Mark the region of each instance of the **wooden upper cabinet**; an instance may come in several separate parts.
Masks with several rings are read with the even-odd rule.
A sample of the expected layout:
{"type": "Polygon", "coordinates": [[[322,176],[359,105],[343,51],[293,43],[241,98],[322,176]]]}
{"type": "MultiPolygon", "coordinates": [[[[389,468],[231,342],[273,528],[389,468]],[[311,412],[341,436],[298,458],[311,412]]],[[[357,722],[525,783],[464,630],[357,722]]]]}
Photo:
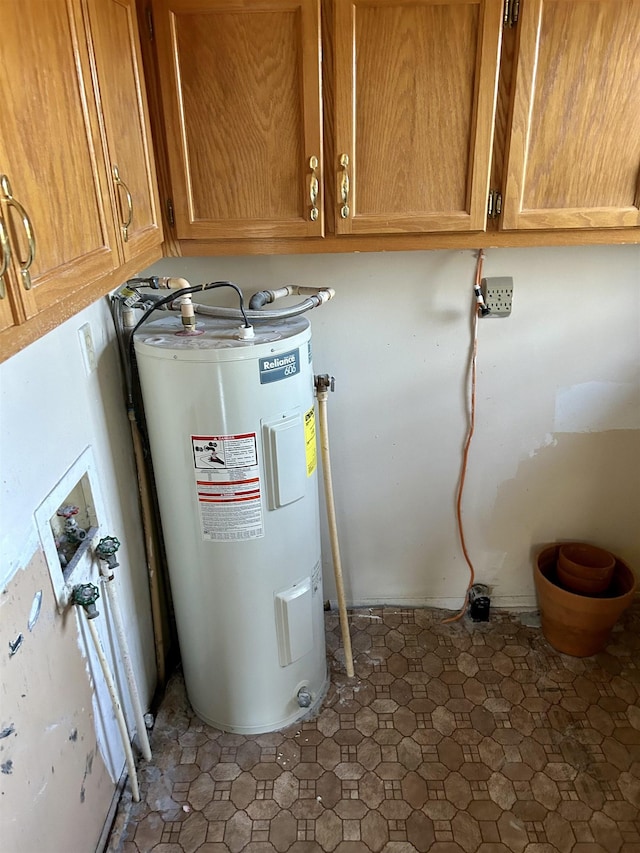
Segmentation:
{"type": "Polygon", "coordinates": [[[154,22],[177,238],[295,237],[323,234],[320,69],[320,28],[318,0],[153,0],[154,22]]]}
{"type": "Polygon", "coordinates": [[[109,191],[92,88],[88,53],[78,0],[24,0],[2,3],[2,25],[0,29],[0,102],[3,108],[0,123],[0,175],[5,175],[0,193],[0,213],[9,233],[13,260],[4,278],[10,292],[3,301],[0,319],[4,326],[25,321],[114,269],[118,264],[115,231],[109,201],[109,191]]]}
{"type": "Polygon", "coordinates": [[[17,324],[25,316],[20,301],[16,300],[16,283],[13,278],[12,248],[6,219],[0,209],[0,332],[17,324]]]}
{"type": "Polygon", "coordinates": [[[505,229],[562,229],[640,226],[640,0],[522,0],[507,152],[502,225],[505,229]]]}
{"type": "Polygon", "coordinates": [[[434,231],[459,231],[482,230],[485,226],[504,0],[335,0],[335,116],[337,191],[336,229],[338,233],[369,234],[434,231]]]}
{"type": "Polygon", "coordinates": [[[127,261],[162,243],[158,194],[136,16],[135,0],[89,0],[87,5],[89,26],[95,61],[96,83],[105,130],[108,164],[112,181],[112,196],[116,221],[120,232],[120,243],[123,260],[127,261]]]}

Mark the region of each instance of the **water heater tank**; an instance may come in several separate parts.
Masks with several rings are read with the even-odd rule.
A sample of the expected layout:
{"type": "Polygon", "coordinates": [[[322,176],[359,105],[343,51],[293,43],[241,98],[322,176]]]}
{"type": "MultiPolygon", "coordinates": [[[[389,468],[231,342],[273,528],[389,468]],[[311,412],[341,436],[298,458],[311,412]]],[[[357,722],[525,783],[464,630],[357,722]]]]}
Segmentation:
{"type": "Polygon", "coordinates": [[[180,318],[172,316],[146,323],[135,335],[135,347],[169,569],[169,573],[187,693],[193,709],[202,720],[227,732],[252,733],[271,731],[293,722],[322,698],[327,686],[320,549],[314,402],[310,326],[305,318],[294,318],[278,324],[257,326],[253,340],[241,340],[238,321],[207,318],[198,323],[199,336],[184,336],[180,318]]]}

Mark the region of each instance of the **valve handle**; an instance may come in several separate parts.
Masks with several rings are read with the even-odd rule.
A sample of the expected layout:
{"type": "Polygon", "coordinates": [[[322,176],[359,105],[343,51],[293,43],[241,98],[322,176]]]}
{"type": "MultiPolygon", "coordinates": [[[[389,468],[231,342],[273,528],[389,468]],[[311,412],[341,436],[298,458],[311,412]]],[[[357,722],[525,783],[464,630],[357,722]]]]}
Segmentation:
{"type": "Polygon", "coordinates": [[[106,560],[117,552],[120,547],[120,542],[115,536],[108,536],[99,540],[95,550],[99,559],[106,560]]]}
{"type": "Polygon", "coordinates": [[[59,508],[56,514],[60,517],[63,517],[68,520],[73,516],[78,514],[79,510],[79,506],[70,505],[66,505],[59,508]]]}
{"type": "Polygon", "coordinates": [[[75,585],[72,592],[72,602],[76,605],[84,608],[88,619],[95,619],[99,614],[95,606],[95,603],[99,596],[99,591],[98,587],[90,583],[75,585]]]}
{"type": "Polygon", "coordinates": [[[316,391],[321,392],[330,390],[332,393],[335,389],[335,377],[326,374],[314,375],[314,384],[316,391]]]}

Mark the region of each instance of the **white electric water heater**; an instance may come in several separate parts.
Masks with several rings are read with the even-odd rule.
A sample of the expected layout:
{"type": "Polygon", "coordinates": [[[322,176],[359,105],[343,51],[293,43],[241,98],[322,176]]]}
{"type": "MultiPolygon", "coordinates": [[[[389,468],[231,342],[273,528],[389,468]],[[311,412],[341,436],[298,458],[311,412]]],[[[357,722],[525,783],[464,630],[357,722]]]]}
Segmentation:
{"type": "Polygon", "coordinates": [[[293,722],[321,700],[327,688],[320,547],[314,402],[310,325],[304,317],[256,327],[253,339],[244,339],[237,320],[206,318],[198,321],[198,334],[184,334],[179,315],[144,323],[134,341],[169,568],[170,580],[187,693],[194,711],[203,721],[226,731],[242,733],[269,732],[293,722]]]}

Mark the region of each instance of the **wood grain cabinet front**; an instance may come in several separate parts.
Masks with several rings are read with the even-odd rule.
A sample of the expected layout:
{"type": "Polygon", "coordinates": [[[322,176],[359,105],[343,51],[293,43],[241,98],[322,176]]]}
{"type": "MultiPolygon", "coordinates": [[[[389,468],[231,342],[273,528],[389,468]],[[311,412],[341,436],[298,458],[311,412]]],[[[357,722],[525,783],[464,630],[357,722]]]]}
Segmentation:
{"type": "Polygon", "coordinates": [[[186,239],[322,236],[323,232],[323,183],[336,181],[336,191],[326,195],[337,202],[330,218],[337,234],[372,234],[483,230],[485,223],[503,7],[504,0],[336,0],[331,10],[335,26],[322,43],[318,0],[153,0],[154,27],[177,238],[186,239]],[[323,156],[320,57],[321,43],[324,63],[333,53],[336,62],[329,72],[335,88],[335,111],[326,118],[325,126],[335,130],[331,158],[323,156]]]}
{"type": "Polygon", "coordinates": [[[5,278],[10,311],[4,310],[4,326],[23,323],[103,275],[110,273],[118,264],[117,240],[109,202],[109,191],[91,79],[90,64],[79,3],[74,0],[22,0],[18,3],[3,3],[0,37],[0,102],[4,105],[0,125],[0,203],[9,238],[11,260],[5,278]]]}
{"type": "Polygon", "coordinates": [[[334,38],[335,60],[335,123],[337,183],[336,231],[340,234],[372,234],[453,231],[479,231],[485,228],[503,12],[503,0],[411,0],[335,0],[334,38]]]}
{"type": "Polygon", "coordinates": [[[519,230],[621,228],[640,227],[640,0],[522,0],[516,35],[517,43],[510,123],[507,130],[507,150],[504,183],[502,228],[519,230]]]}
{"type": "Polygon", "coordinates": [[[161,132],[167,147],[176,238],[185,254],[376,250],[380,249],[640,241],[640,0],[322,0],[322,27],[317,0],[153,0],[157,65],[162,94],[161,132]]]}
{"type": "Polygon", "coordinates": [[[118,231],[122,262],[130,261],[148,250],[160,245],[162,241],[157,183],[137,23],[135,0],[86,0],[87,17],[94,62],[94,82],[99,95],[100,114],[103,120],[106,157],[111,179],[111,194],[118,231]]]}
{"type": "Polygon", "coordinates": [[[154,37],[156,42],[176,233],[180,239],[319,236],[323,234],[321,101],[320,96],[320,21],[318,0],[153,0],[154,37]]]}
{"type": "Polygon", "coordinates": [[[144,120],[144,84],[138,73],[138,39],[130,4],[120,0],[25,0],[2,3],[2,27],[0,31],[0,102],[3,106],[0,124],[0,288],[0,357],[7,358],[118,284],[118,274],[124,278],[161,256],[161,233],[153,212],[155,175],[144,120]],[[113,166],[117,162],[126,173],[134,206],[127,243],[121,226],[130,212],[126,193],[113,186],[113,166]]]}

